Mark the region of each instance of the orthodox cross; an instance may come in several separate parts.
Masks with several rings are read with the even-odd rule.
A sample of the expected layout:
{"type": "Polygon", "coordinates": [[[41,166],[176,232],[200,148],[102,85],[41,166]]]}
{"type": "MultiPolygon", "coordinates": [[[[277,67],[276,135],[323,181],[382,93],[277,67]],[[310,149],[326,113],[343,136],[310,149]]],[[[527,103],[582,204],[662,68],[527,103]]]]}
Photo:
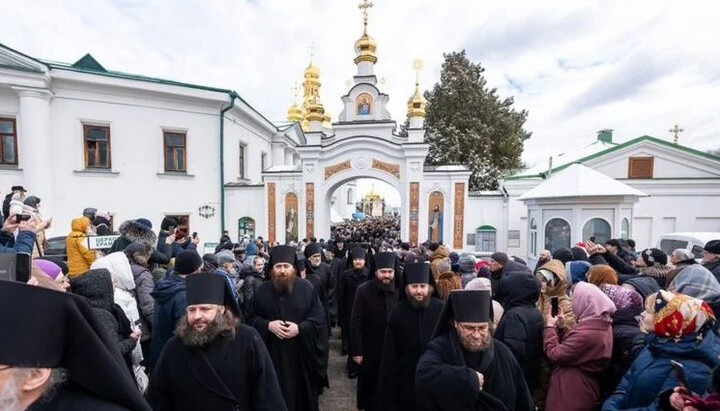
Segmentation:
{"type": "Polygon", "coordinates": [[[413,68],[416,72],[416,87],[419,86],[419,73],[423,68],[423,64],[422,60],[418,59],[416,59],[413,63],[413,68]]]}
{"type": "Polygon", "coordinates": [[[679,139],[679,133],[683,132],[685,130],[681,128],[676,124],[673,128],[668,131],[674,134],[674,143],[677,144],[679,139]]]}
{"type": "Polygon", "coordinates": [[[314,51],[316,47],[314,44],[314,42],[310,42],[312,43],[308,46],[308,48],[310,52],[310,63],[314,62],[313,61],[314,53],[314,51]]]}
{"type": "Polygon", "coordinates": [[[297,82],[295,82],[293,86],[292,85],[291,90],[293,94],[293,102],[296,103],[298,103],[297,102],[299,87],[297,82]]]}
{"type": "Polygon", "coordinates": [[[365,35],[367,31],[368,15],[369,9],[373,7],[374,5],[373,3],[368,0],[363,0],[363,2],[358,5],[358,9],[362,10],[363,16],[364,29],[364,33],[365,35]]]}

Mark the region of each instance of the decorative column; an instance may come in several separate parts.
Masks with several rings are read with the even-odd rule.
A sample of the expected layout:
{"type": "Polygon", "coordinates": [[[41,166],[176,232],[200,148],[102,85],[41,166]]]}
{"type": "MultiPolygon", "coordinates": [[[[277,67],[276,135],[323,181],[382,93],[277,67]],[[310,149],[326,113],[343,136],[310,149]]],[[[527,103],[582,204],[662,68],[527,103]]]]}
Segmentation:
{"type": "Polygon", "coordinates": [[[272,166],[283,165],[285,160],[284,155],[284,144],[280,143],[275,143],[275,142],[271,144],[272,150],[272,166]]]}
{"type": "Polygon", "coordinates": [[[18,93],[20,102],[18,144],[18,154],[19,165],[23,170],[23,184],[30,194],[35,195],[43,199],[43,208],[48,209],[52,208],[53,190],[52,177],[54,173],[51,154],[50,117],[50,100],[54,97],[48,89],[14,88],[18,93]]]}
{"type": "Polygon", "coordinates": [[[268,221],[268,241],[273,244],[276,240],[276,188],[275,183],[267,183],[267,199],[268,221]]]}
{"type": "Polygon", "coordinates": [[[291,150],[286,148],[284,152],[284,164],[287,166],[293,166],[294,160],[293,151],[291,150]]]}
{"type": "Polygon", "coordinates": [[[306,230],[305,237],[309,239],[310,238],[314,237],[314,214],[315,216],[314,207],[315,202],[314,199],[314,183],[306,183],[305,199],[306,201],[306,230]]]}
{"type": "Polygon", "coordinates": [[[465,187],[465,183],[460,182],[454,184],[454,205],[453,248],[457,250],[462,249],[464,243],[463,239],[464,233],[464,209],[465,187]]]}
{"type": "Polygon", "coordinates": [[[409,225],[409,242],[414,246],[418,244],[418,235],[419,213],[419,182],[411,182],[410,187],[409,218],[410,216],[409,225]]]}

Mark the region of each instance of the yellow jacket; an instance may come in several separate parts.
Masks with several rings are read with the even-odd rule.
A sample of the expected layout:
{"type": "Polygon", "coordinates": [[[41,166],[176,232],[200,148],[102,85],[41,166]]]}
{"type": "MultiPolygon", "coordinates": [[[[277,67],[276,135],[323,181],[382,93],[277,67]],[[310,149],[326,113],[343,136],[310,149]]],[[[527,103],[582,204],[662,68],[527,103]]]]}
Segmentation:
{"type": "Polygon", "coordinates": [[[90,220],[84,216],[72,220],[71,225],[71,231],[66,240],[67,263],[70,277],[74,277],[84,273],[90,269],[90,265],[96,260],[96,252],[87,248],[87,230],[90,224],[90,220]]]}

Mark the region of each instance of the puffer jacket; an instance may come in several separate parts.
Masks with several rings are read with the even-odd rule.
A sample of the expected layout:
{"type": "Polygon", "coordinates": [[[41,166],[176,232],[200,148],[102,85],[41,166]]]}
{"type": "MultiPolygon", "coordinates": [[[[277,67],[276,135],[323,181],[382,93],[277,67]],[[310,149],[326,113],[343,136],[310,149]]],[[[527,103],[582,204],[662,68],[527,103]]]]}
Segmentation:
{"type": "Polygon", "coordinates": [[[135,294],[140,316],[142,334],[141,341],[145,341],[150,339],[152,334],[152,328],[154,316],[154,300],[151,295],[154,285],[152,274],[148,268],[131,261],[130,265],[135,284],[135,294]]]}
{"type": "Polygon", "coordinates": [[[162,278],[159,279],[151,295],[154,299],[154,310],[153,333],[151,341],[151,357],[148,362],[148,368],[151,372],[166,342],[172,337],[177,322],[185,313],[187,305],[186,290],[186,283],[184,278],[174,273],[173,269],[169,269],[162,278]]]}
{"type": "Polygon", "coordinates": [[[573,328],[576,323],[576,318],[572,309],[572,302],[567,293],[567,273],[564,264],[559,260],[553,259],[541,267],[541,269],[547,269],[556,275],[558,279],[554,287],[547,287],[546,291],[538,300],[537,306],[542,314],[544,321],[551,313],[551,306],[550,297],[558,297],[560,311],[565,315],[565,326],[566,330],[573,328]]]}
{"type": "Polygon", "coordinates": [[[538,369],[537,365],[542,355],[543,336],[543,318],[536,306],[540,293],[540,281],[528,272],[517,272],[509,274],[501,280],[498,291],[503,300],[504,313],[497,327],[494,337],[505,344],[510,349],[517,360],[523,372],[528,388],[532,392],[535,388],[538,369]]]}
{"type": "Polygon", "coordinates": [[[445,246],[441,245],[434,251],[431,258],[431,271],[435,279],[439,277],[441,273],[439,272],[438,267],[439,263],[444,260],[449,262],[449,253],[445,246]]]}
{"type": "Polygon", "coordinates": [[[670,390],[679,385],[669,360],[675,360],[683,365],[689,391],[702,395],[707,394],[708,382],[711,376],[713,368],[718,365],[718,352],[720,352],[720,342],[711,329],[707,329],[701,335],[695,334],[684,337],[677,342],[668,339],[652,336],[648,345],[639,355],[623,378],[614,394],[605,401],[602,410],[608,411],[634,409],[653,410],[661,409],[658,395],[663,391],[670,390]]]}
{"type": "MultiPolygon", "coordinates": [[[[139,327],[141,323],[140,316],[135,296],[135,284],[130,264],[126,255],[122,252],[114,252],[97,260],[91,265],[91,269],[105,269],[110,272],[114,290],[114,303],[120,307],[132,325],[139,327]]],[[[143,359],[140,345],[136,343],[132,355],[132,360],[133,364],[139,364],[143,359]]]]}
{"type": "Polygon", "coordinates": [[[251,269],[245,277],[241,290],[242,298],[242,312],[246,323],[250,323],[254,316],[253,307],[253,298],[255,293],[258,288],[266,279],[264,272],[257,272],[251,269]]]}
{"type": "Polygon", "coordinates": [[[71,225],[71,231],[66,238],[66,245],[68,272],[68,276],[72,278],[88,271],[91,265],[96,259],[96,252],[87,248],[87,231],[90,224],[90,220],[84,216],[72,220],[71,225]]]}

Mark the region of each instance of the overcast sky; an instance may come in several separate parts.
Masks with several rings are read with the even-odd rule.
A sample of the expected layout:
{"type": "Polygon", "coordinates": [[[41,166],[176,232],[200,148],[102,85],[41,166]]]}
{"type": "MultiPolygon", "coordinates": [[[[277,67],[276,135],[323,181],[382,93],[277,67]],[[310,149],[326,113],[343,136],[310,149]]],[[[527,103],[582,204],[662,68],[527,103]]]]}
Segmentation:
{"type": "MultiPolygon", "coordinates": [[[[514,96],[516,108],[530,111],[526,127],[534,136],[526,143],[523,158],[529,166],[555,154],[590,144],[599,128],[613,128],[620,143],[645,134],[671,140],[669,129],[677,122],[684,130],[680,143],[702,150],[720,147],[720,1],[581,1],[373,0],[368,33],[378,41],[377,76],[386,79],[384,91],[390,94],[390,108],[396,122],[404,121],[407,99],[413,92],[413,59],[420,58],[426,63],[420,77],[422,87],[428,89],[438,80],[444,52],[466,49],[471,60],[483,63],[489,84],[503,97],[514,96]]],[[[0,0],[4,23],[0,25],[0,42],[32,56],[71,63],[89,52],[108,69],[234,89],[271,120],[283,120],[292,98],[291,85],[302,80],[302,71],[308,64],[310,44],[315,43],[315,62],[322,70],[321,98],[336,122],[341,106],[340,97],[347,89],[346,83],[355,73],[353,44],[363,30],[357,0],[185,0],[179,1],[113,0],[19,1],[0,0]]]]}

